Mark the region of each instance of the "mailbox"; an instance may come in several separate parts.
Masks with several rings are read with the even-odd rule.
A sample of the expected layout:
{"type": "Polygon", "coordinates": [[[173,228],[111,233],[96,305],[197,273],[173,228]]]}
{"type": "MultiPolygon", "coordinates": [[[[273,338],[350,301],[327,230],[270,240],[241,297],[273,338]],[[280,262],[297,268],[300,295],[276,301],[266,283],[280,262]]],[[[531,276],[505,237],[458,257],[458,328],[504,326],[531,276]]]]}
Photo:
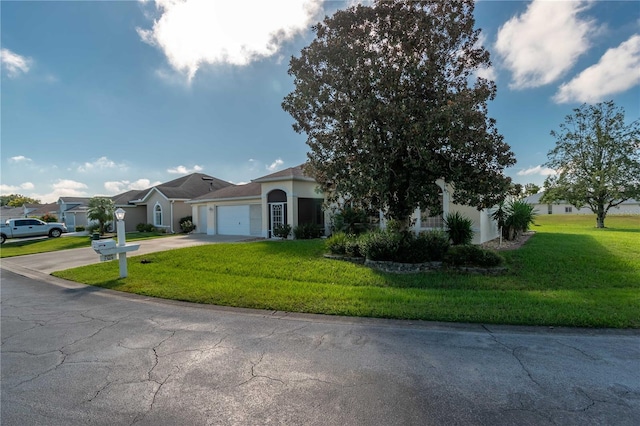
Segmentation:
{"type": "Polygon", "coordinates": [[[104,255],[112,255],[116,254],[116,241],[112,239],[105,239],[103,240],[92,241],[92,247],[97,254],[104,255]]]}

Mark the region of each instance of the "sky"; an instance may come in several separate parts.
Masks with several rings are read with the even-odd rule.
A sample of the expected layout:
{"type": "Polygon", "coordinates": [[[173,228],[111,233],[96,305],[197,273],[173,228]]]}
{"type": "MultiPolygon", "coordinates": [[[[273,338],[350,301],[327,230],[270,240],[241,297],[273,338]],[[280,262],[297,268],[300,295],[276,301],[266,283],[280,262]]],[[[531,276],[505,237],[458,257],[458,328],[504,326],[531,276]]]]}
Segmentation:
{"type": "MultiPolygon", "coordinates": [[[[282,99],[295,88],[287,72],[290,59],[313,40],[312,24],[356,2],[311,0],[243,1],[193,0],[118,1],[0,1],[1,84],[0,89],[0,194],[16,193],[51,203],[62,197],[87,197],[118,194],[133,189],[144,189],[197,171],[237,184],[306,162],[306,136],[292,130],[293,118],[281,109],[282,99]]],[[[556,140],[549,134],[582,104],[611,100],[625,109],[627,123],[640,118],[640,1],[495,1],[483,0],[476,3],[475,16],[483,44],[491,54],[492,66],[481,73],[497,82],[497,98],[489,104],[489,116],[497,119],[497,128],[516,156],[517,164],[504,172],[517,183],[542,185],[544,178],[554,171],[543,166],[556,140]]]]}

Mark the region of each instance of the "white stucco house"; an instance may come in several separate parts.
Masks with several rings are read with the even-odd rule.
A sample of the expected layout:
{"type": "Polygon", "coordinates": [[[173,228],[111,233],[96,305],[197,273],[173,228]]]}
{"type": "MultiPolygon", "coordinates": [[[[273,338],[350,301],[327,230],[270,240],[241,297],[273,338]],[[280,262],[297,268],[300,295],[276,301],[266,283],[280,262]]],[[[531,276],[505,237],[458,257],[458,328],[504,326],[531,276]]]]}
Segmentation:
{"type": "MultiPolygon", "coordinates": [[[[524,198],[523,201],[528,203],[534,206],[534,210],[538,215],[557,214],[594,214],[587,205],[579,209],[565,201],[560,201],[552,203],[542,203],[541,198],[545,192],[541,192],[524,198]]],[[[620,214],[624,215],[631,214],[640,214],[640,201],[634,199],[630,199],[623,202],[617,206],[613,207],[608,211],[608,215],[614,214],[612,215],[620,214]]]]}
{"type": "Polygon", "coordinates": [[[233,185],[202,195],[187,202],[191,207],[191,213],[197,232],[212,235],[240,235],[270,238],[275,225],[289,224],[292,228],[302,224],[311,224],[326,228],[327,221],[322,206],[324,199],[323,194],[317,191],[318,186],[314,179],[305,175],[301,166],[296,166],[264,176],[242,185],[233,185]]]}
{"type": "MultiPolygon", "coordinates": [[[[298,225],[311,224],[325,228],[325,235],[329,234],[330,213],[323,210],[324,196],[313,178],[304,174],[303,166],[301,165],[255,179],[245,185],[233,185],[203,195],[187,202],[191,204],[193,220],[196,225],[196,232],[212,235],[241,235],[270,238],[275,225],[288,223],[293,228],[298,225]]],[[[414,230],[419,231],[444,228],[443,216],[458,211],[473,221],[474,238],[472,243],[479,244],[499,237],[499,230],[495,221],[491,219],[491,210],[479,211],[473,207],[459,205],[452,202],[450,188],[442,181],[436,182],[442,189],[442,203],[444,215],[429,216],[428,212],[421,212],[418,208],[414,213],[414,230]]],[[[381,214],[381,227],[385,225],[381,214]]]]}

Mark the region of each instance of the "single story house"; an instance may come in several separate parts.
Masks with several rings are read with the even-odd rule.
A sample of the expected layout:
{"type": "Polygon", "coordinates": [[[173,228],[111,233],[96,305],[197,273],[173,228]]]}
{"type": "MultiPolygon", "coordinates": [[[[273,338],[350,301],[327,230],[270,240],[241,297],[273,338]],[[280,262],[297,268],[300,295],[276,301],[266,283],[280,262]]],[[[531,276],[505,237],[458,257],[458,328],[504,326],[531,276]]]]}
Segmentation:
{"type": "Polygon", "coordinates": [[[180,218],[192,215],[192,207],[186,202],[192,199],[232,185],[232,183],[200,173],[193,173],[162,184],[143,190],[132,190],[112,197],[116,208],[122,208],[126,211],[125,220],[125,227],[127,232],[136,230],[136,226],[141,223],[150,224],[169,233],[181,232],[179,225],[180,218]]]}
{"type": "MultiPolygon", "coordinates": [[[[557,214],[594,214],[588,206],[584,206],[579,209],[565,201],[561,200],[553,203],[542,203],[541,198],[545,192],[541,192],[524,198],[523,201],[528,203],[534,206],[534,210],[538,215],[557,214]]],[[[640,201],[633,199],[629,199],[610,209],[607,214],[640,214],[640,201]]]]}
{"type": "Polygon", "coordinates": [[[274,226],[288,224],[293,228],[302,224],[312,224],[326,228],[327,221],[322,206],[324,199],[323,195],[317,191],[318,187],[314,179],[305,175],[301,165],[264,176],[242,185],[232,185],[202,195],[187,202],[191,207],[191,214],[196,228],[195,232],[211,235],[242,235],[268,238],[272,237],[274,226]]]}
{"type": "Polygon", "coordinates": [[[76,226],[82,226],[86,227],[89,223],[87,215],[89,197],[61,197],[57,200],[58,210],[59,210],[58,217],[59,221],[66,224],[67,228],[71,232],[75,231],[76,226]]]}
{"type": "MultiPolygon", "coordinates": [[[[323,210],[324,196],[319,190],[317,183],[312,177],[305,175],[302,164],[265,176],[253,180],[247,184],[229,186],[188,201],[192,208],[193,223],[197,225],[195,232],[213,235],[243,235],[270,238],[276,225],[288,224],[293,228],[298,225],[311,224],[325,228],[325,235],[329,234],[330,212],[323,210]]],[[[432,216],[417,209],[414,215],[414,230],[418,231],[444,228],[444,215],[458,211],[473,221],[474,243],[479,244],[499,237],[499,230],[495,221],[491,219],[491,210],[479,211],[473,207],[459,205],[452,202],[451,189],[440,180],[436,183],[442,188],[442,197],[443,215],[432,216]]],[[[384,227],[385,223],[381,214],[380,226],[384,227]]]]}

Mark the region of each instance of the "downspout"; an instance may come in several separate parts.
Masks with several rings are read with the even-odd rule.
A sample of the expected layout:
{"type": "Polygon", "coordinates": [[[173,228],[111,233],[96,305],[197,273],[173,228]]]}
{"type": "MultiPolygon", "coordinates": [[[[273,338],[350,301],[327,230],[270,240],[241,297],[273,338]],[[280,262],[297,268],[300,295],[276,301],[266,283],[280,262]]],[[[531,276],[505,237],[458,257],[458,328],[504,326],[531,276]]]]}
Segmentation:
{"type": "Polygon", "coordinates": [[[175,200],[171,200],[171,205],[170,203],[171,208],[170,220],[170,230],[172,234],[174,233],[173,224],[174,222],[173,217],[174,213],[173,209],[175,200]]]}

